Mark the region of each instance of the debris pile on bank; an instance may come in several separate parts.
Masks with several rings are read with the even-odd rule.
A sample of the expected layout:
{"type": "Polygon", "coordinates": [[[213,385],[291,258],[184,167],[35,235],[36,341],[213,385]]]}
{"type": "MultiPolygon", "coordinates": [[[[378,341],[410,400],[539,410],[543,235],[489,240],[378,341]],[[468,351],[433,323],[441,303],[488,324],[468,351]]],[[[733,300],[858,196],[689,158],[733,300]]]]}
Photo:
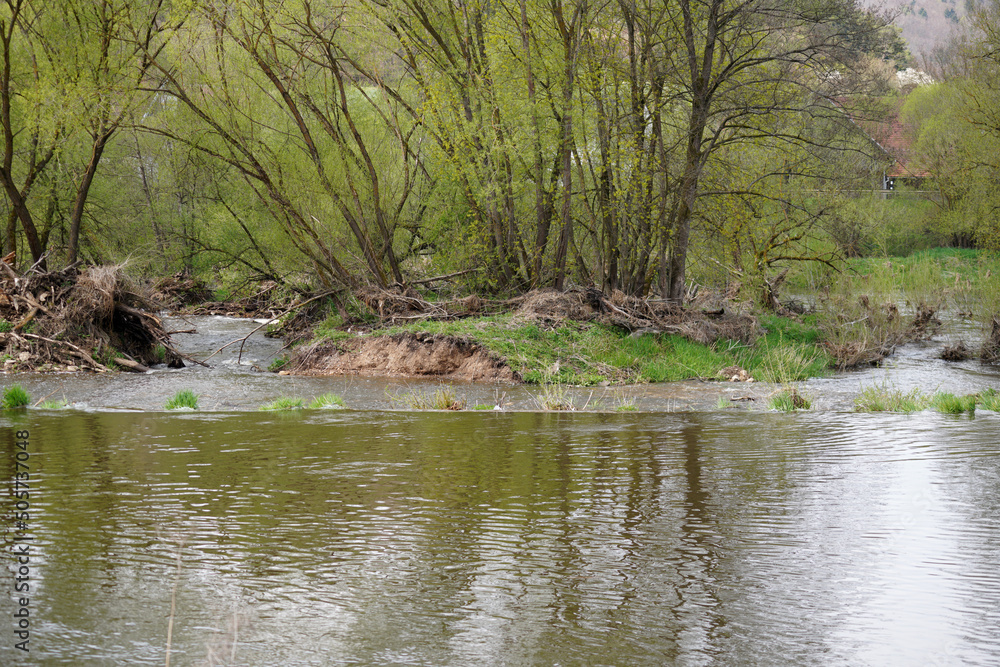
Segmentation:
{"type": "Polygon", "coordinates": [[[0,259],[0,353],[6,370],[65,370],[88,369],[105,372],[115,367],[142,372],[150,365],[164,363],[172,367],[184,367],[181,355],[175,350],[160,320],[146,310],[153,304],[143,297],[118,266],[98,266],[79,271],[74,266],[61,271],[41,272],[34,270],[19,275],[9,263],[13,258],[0,259]]]}

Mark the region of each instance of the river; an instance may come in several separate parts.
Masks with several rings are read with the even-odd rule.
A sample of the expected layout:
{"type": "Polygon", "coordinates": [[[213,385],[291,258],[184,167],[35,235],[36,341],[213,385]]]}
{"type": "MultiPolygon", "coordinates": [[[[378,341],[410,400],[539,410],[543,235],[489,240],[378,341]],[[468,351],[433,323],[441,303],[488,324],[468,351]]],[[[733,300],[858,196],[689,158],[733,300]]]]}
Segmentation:
{"type": "MultiPolygon", "coordinates": [[[[18,564],[10,557],[0,599],[0,665],[165,665],[177,665],[999,665],[1000,648],[1000,414],[980,410],[975,416],[863,414],[849,413],[852,391],[876,381],[961,393],[1000,384],[995,368],[933,361],[932,344],[905,347],[888,366],[804,383],[819,409],[792,414],[769,413],[758,400],[739,410],[713,410],[718,395],[741,391],[764,397],[773,387],[699,382],[633,389],[639,412],[530,412],[531,389],[460,386],[472,403],[507,393],[506,411],[440,413],[393,410],[387,393],[423,384],[337,378],[280,377],[252,371],[275,353],[274,341],[252,339],[245,365],[226,355],[214,369],[161,370],[147,375],[19,377],[35,396],[63,390],[75,409],[8,412],[0,416],[3,473],[13,487],[19,457],[31,470],[30,518],[21,526],[13,523],[14,498],[5,501],[5,537],[29,536],[29,654],[15,648],[18,564]],[[313,395],[337,390],[355,410],[263,412],[252,409],[277,395],[313,395]],[[202,393],[202,411],[172,413],[161,405],[179,387],[202,393]]],[[[209,352],[248,327],[243,321],[201,321],[188,349],[209,352]]]]}

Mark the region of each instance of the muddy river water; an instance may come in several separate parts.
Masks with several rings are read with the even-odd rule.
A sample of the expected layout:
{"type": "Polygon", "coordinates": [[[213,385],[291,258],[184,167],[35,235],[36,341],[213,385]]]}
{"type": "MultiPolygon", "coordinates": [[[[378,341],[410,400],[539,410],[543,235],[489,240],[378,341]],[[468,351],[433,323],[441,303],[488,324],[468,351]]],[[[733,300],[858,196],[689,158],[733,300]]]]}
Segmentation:
{"type": "MultiPolygon", "coordinates": [[[[1000,665],[1000,414],[984,411],[969,416],[856,414],[849,411],[857,390],[874,382],[959,393],[1000,386],[1000,371],[974,362],[949,365],[934,358],[942,340],[906,347],[884,367],[802,383],[815,409],[793,414],[769,413],[762,403],[773,386],[694,382],[629,389],[636,413],[532,411],[532,389],[456,384],[470,404],[500,401],[506,410],[422,413],[392,409],[394,392],[423,389],[418,382],[262,375],[279,344],[254,336],[239,363],[228,349],[208,369],[156,370],[150,374],[18,376],[34,397],[65,398],[74,408],[0,414],[0,468],[11,490],[27,465],[31,495],[24,501],[4,496],[5,568],[0,571],[0,665],[164,665],[214,665],[1000,665]],[[263,412],[254,408],[281,395],[310,396],[338,392],[353,409],[263,412]],[[198,412],[164,412],[163,401],[183,387],[202,395],[198,412]],[[718,396],[756,397],[735,410],[716,410],[718,396]],[[18,631],[29,633],[29,653],[16,648],[18,631]],[[20,575],[27,577],[28,592],[14,592],[20,575]]],[[[253,326],[236,320],[202,319],[184,345],[203,356],[253,326]]],[[[613,398],[579,388],[576,398],[611,403],[613,398]]]]}

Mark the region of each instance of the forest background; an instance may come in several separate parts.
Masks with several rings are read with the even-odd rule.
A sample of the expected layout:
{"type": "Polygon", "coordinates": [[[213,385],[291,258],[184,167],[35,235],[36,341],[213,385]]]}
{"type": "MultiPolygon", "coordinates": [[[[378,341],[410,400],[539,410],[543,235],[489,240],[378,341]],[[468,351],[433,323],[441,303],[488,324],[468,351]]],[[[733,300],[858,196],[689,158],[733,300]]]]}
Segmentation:
{"type": "Polygon", "coordinates": [[[757,301],[775,275],[796,264],[832,267],[845,255],[902,254],[941,244],[1000,248],[1000,228],[995,219],[1000,128],[1000,2],[967,3],[953,40],[923,61],[937,83],[900,86],[896,72],[916,63],[887,12],[849,0],[658,0],[593,2],[586,0],[378,0],[374,2],[240,1],[5,0],[0,7],[0,111],[3,250],[24,267],[125,262],[137,276],[195,273],[231,295],[265,279],[299,292],[326,290],[345,297],[361,285],[447,284],[457,291],[503,294],[571,283],[682,302],[695,284],[722,287],[757,301]],[[903,125],[910,145],[909,168],[922,176],[914,189],[934,196],[884,196],[882,176],[894,163],[866,128],[894,117],[903,125]]]}

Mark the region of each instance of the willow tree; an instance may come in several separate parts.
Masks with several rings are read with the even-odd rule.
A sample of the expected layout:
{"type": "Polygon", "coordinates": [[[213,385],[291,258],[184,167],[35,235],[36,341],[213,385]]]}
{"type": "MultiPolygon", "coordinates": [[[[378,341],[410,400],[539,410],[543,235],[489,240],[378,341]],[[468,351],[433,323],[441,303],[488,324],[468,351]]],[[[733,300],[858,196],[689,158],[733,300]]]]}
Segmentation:
{"type": "Polygon", "coordinates": [[[188,146],[229,166],[270,214],[290,244],[309,260],[322,283],[330,287],[352,287],[368,280],[382,286],[405,281],[399,255],[401,228],[398,220],[413,190],[411,155],[405,148],[405,139],[388,130],[393,104],[375,95],[377,88],[352,64],[367,36],[356,31],[367,29],[357,12],[357,3],[340,4],[301,2],[216,3],[198,2],[171,51],[149,55],[151,67],[158,75],[157,92],[175,99],[187,111],[193,131],[151,118],[144,129],[188,146]]]}
{"type": "Polygon", "coordinates": [[[5,242],[7,252],[15,248],[14,218],[18,220],[33,260],[43,264],[55,210],[63,200],[68,201],[66,262],[77,261],[87,203],[105,151],[112,138],[146,100],[140,89],[147,63],[141,55],[162,28],[163,1],[135,6],[122,0],[59,0],[51,3],[34,0],[6,0],[0,16],[0,115],[4,144],[0,178],[11,207],[5,242]],[[37,184],[54,160],[63,166],[61,174],[49,174],[48,202],[39,202],[37,184]],[[37,224],[41,212],[42,228],[37,224]]]}
{"type": "MultiPolygon", "coordinates": [[[[816,141],[809,127],[818,116],[834,122],[843,117],[831,98],[855,92],[847,88],[866,83],[861,72],[869,54],[856,48],[859,37],[869,37],[876,42],[884,32],[885,20],[864,10],[856,0],[787,1],[783,0],[674,0],[669,7],[669,25],[680,38],[676,50],[668,53],[664,69],[675,102],[684,108],[683,136],[684,142],[675,203],[670,214],[670,253],[661,273],[661,290],[666,297],[678,303],[683,302],[692,224],[697,217],[706,166],[718,155],[741,144],[800,147],[816,141]],[[857,20],[860,15],[872,20],[857,20]]],[[[770,177],[783,178],[782,169],[772,169],[770,177]]]]}

